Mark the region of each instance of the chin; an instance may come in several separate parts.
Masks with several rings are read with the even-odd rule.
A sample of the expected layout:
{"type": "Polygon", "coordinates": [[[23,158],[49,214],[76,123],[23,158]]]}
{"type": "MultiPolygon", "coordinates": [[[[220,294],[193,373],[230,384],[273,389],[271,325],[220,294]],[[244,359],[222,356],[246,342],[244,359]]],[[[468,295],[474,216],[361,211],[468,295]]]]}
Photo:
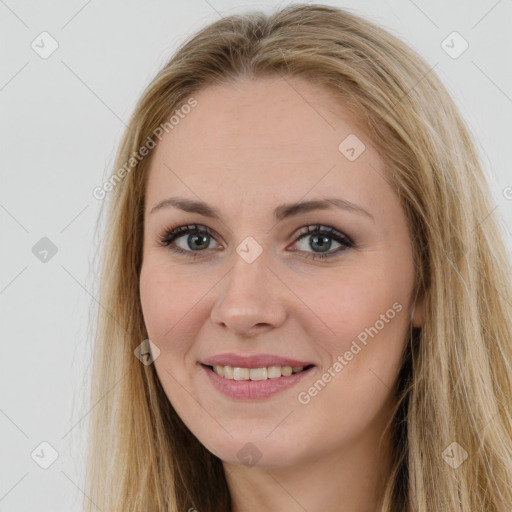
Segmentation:
{"type": "Polygon", "coordinates": [[[254,436],[234,436],[228,440],[220,444],[217,439],[207,443],[203,443],[207,449],[224,462],[234,465],[250,467],[271,468],[280,468],[293,465],[299,462],[297,448],[291,443],[283,443],[282,440],[271,440],[262,435],[261,438],[254,436]]]}

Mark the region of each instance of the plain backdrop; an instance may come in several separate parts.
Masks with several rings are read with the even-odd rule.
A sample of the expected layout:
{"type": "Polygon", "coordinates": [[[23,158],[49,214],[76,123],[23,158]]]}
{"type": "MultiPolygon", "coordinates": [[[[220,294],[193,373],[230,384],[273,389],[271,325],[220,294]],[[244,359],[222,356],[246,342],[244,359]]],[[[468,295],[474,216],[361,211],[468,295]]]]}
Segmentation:
{"type": "MultiPolygon", "coordinates": [[[[145,1],[83,0],[45,2],[0,0],[0,131],[1,161],[0,214],[1,231],[0,290],[1,348],[0,371],[0,512],[78,512],[83,496],[84,421],[94,404],[86,404],[90,352],[90,310],[96,306],[91,261],[98,241],[95,229],[100,203],[91,193],[111,173],[117,143],[139,97],[152,78],[183,40],[218,17],[257,8],[269,11],[288,2],[238,2],[234,0],[145,1]]],[[[488,214],[500,216],[511,248],[512,216],[512,146],[510,137],[512,116],[512,0],[377,0],[341,1],[312,2],[344,7],[377,22],[415,48],[438,73],[454,97],[476,137],[494,195],[495,209],[488,214]]]]}

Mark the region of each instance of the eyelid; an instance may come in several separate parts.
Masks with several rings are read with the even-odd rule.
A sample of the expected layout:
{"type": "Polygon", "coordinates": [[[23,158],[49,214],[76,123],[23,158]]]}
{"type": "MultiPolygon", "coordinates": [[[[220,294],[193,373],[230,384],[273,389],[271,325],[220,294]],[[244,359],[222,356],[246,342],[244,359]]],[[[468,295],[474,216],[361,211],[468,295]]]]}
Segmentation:
{"type": "Polygon", "coordinates": [[[295,242],[303,238],[309,234],[314,233],[319,233],[329,235],[336,237],[341,238],[349,244],[355,245],[351,237],[345,233],[330,226],[326,224],[320,224],[309,224],[300,229],[295,235],[295,242]]]}

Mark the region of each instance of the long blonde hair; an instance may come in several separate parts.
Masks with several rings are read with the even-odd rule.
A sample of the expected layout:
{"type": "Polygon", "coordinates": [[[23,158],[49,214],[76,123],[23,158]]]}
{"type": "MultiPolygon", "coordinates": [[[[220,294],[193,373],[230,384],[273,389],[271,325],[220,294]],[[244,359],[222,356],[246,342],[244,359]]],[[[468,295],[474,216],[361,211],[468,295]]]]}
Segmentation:
{"type": "Polygon", "coordinates": [[[204,448],[178,417],[160,385],[153,365],[143,365],[134,355],[135,348],[147,338],[138,289],[142,255],[145,186],[151,155],[139,158],[140,148],[154,140],[159,127],[204,87],[245,77],[298,76],[324,86],[361,121],[385,163],[407,218],[414,247],[417,296],[425,299],[424,327],[410,331],[396,385],[398,404],[393,419],[394,459],[381,512],[413,511],[496,512],[512,508],[512,289],[510,266],[488,187],[472,137],[452,100],[432,69],[403,43],[378,26],[342,9],[320,5],[295,4],[268,15],[258,12],[226,17],[206,27],[182,45],[149,85],[137,105],[122,140],[115,163],[116,179],[101,189],[108,205],[102,249],[91,393],[91,404],[85,509],[97,507],[104,512],[179,511],[226,512],[231,510],[230,496],[221,460],[204,448]],[[449,463],[455,452],[468,458],[458,466],[449,463]]]}

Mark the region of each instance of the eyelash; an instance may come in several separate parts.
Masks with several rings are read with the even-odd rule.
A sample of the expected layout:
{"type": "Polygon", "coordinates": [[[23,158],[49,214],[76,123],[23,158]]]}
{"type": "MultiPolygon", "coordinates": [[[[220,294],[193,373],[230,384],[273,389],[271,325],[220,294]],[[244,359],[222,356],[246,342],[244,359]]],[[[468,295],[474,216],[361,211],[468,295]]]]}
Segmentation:
{"type": "MultiPolygon", "coordinates": [[[[316,226],[307,225],[299,233],[295,242],[312,235],[326,235],[342,245],[343,246],[331,252],[323,253],[310,253],[305,257],[310,259],[319,260],[332,257],[349,248],[355,247],[355,245],[349,237],[329,226],[315,225],[316,226]]],[[[166,247],[173,252],[186,255],[193,258],[201,257],[199,253],[203,252],[203,250],[199,251],[183,250],[185,249],[170,245],[177,239],[188,234],[207,235],[215,239],[213,231],[209,228],[205,226],[193,225],[188,225],[175,228],[169,228],[158,238],[158,246],[166,247]]]]}

